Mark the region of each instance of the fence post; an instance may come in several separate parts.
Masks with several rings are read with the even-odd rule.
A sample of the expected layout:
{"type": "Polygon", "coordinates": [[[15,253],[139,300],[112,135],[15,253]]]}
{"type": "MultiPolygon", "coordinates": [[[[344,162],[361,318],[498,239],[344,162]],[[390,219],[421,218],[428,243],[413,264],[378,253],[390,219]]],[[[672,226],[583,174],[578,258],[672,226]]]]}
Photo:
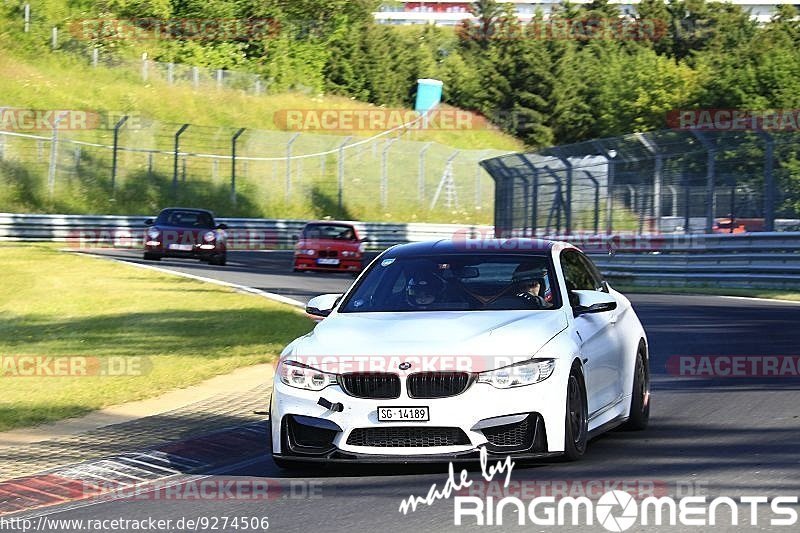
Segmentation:
{"type": "Polygon", "coordinates": [[[197,66],[193,66],[192,68],[192,72],[193,84],[194,88],[198,88],[199,84],[199,70],[197,66]]]}
{"type": "Polygon", "coordinates": [[[179,153],[179,149],[180,145],[179,140],[181,135],[191,124],[183,124],[177,131],[174,136],[174,161],[173,170],[172,191],[174,196],[177,196],[178,182],[178,173],[179,153]]]}
{"type": "Polygon", "coordinates": [[[387,140],[382,153],[381,173],[380,192],[381,206],[385,209],[388,203],[388,152],[392,145],[397,139],[393,139],[387,140]]]}
{"type": "Polygon", "coordinates": [[[256,95],[260,95],[261,91],[261,80],[258,78],[256,78],[255,83],[255,93],[256,95]]]}
{"type": "Polygon", "coordinates": [[[690,216],[691,198],[690,181],[688,175],[684,174],[683,173],[682,177],[684,188],[685,203],[684,224],[684,234],[690,234],[690,216]]]}
{"type": "Polygon", "coordinates": [[[48,172],[48,191],[51,199],[54,193],[58,151],[57,147],[58,141],[58,128],[61,121],[64,117],[64,114],[60,114],[58,118],[55,121],[53,127],[51,142],[50,158],[48,172]]]}
{"type": "Polygon", "coordinates": [[[565,158],[559,149],[555,147],[554,151],[557,155],[558,158],[564,166],[566,177],[566,181],[565,194],[566,196],[563,208],[564,208],[565,222],[565,234],[570,236],[572,229],[572,203],[573,167],[567,156],[565,158]]]}
{"type": "Polygon", "coordinates": [[[81,147],[79,146],[75,146],[73,154],[74,162],[74,170],[76,173],[79,171],[81,156],[81,147]]]}
{"type": "Polygon", "coordinates": [[[290,139],[287,143],[286,152],[286,166],[285,189],[285,198],[287,202],[290,199],[291,193],[291,162],[292,146],[295,141],[299,137],[300,133],[295,133],[290,139]]]}
{"type": "Polygon", "coordinates": [[[600,185],[598,180],[592,176],[591,172],[584,170],[583,172],[589,180],[593,183],[595,191],[594,200],[594,212],[593,223],[594,233],[596,236],[599,232],[599,212],[600,190],[600,185]]]}
{"type": "Polygon", "coordinates": [[[142,76],[142,80],[146,82],[148,79],[148,63],[147,54],[146,52],[142,54],[142,68],[141,72],[142,76]]]}
{"type": "Polygon", "coordinates": [[[30,5],[31,4],[28,3],[24,4],[24,31],[25,33],[29,33],[30,29],[30,5]]]}
{"type": "Polygon", "coordinates": [[[614,150],[606,150],[599,142],[595,141],[592,143],[598,150],[607,160],[608,169],[607,172],[607,192],[605,209],[606,207],[606,234],[611,235],[613,232],[613,189],[614,185],[616,161],[614,159],[618,153],[614,150]]]}
{"type": "Polygon", "coordinates": [[[715,210],[715,160],[716,150],[714,145],[708,140],[704,134],[696,130],[691,130],[692,134],[698,139],[707,151],[706,197],[706,223],[705,232],[708,234],[712,233],[714,224],[715,210]]]}
{"type": "MultiPolygon", "coordinates": [[[[482,191],[481,182],[481,172],[482,168],[480,164],[479,165],[481,155],[480,154],[478,162],[475,166],[474,187],[474,202],[476,208],[480,208],[481,204],[482,191]]],[[[482,150],[481,154],[484,153],[482,150]]]]}
{"type": "Polygon", "coordinates": [[[674,218],[678,217],[677,212],[678,193],[676,187],[673,185],[666,185],[670,190],[672,195],[671,200],[671,216],[674,218]]]}
{"type": "Polygon", "coordinates": [[[223,70],[221,69],[217,69],[216,74],[217,88],[221,90],[223,83],[223,70]]]}
{"type": "Polygon", "coordinates": [[[114,196],[116,188],[116,177],[118,165],[118,150],[119,132],[122,127],[127,121],[129,116],[125,115],[119,120],[114,127],[113,138],[112,160],[111,183],[112,197],[114,196]]]}
{"type": "Polygon", "coordinates": [[[167,81],[171,86],[174,82],[174,63],[170,61],[167,65],[167,81]]]}
{"type": "Polygon", "coordinates": [[[425,188],[426,183],[425,176],[425,155],[427,151],[433,143],[429,142],[424,145],[420,151],[419,155],[418,174],[418,199],[420,202],[424,202],[425,196],[425,188]]]}
{"type": "Polygon", "coordinates": [[[58,46],[58,28],[55,26],[53,26],[51,32],[51,49],[55,50],[58,46]]]}
{"type": "Polygon", "coordinates": [[[236,191],[236,158],[237,140],[242,135],[246,128],[239,128],[233,136],[231,142],[231,201],[233,206],[235,207],[237,202],[236,191]]]}
{"type": "Polygon", "coordinates": [[[338,180],[337,178],[338,185],[338,206],[340,213],[343,209],[343,196],[344,174],[344,146],[353,138],[349,135],[338,147],[338,180]]]}
{"type": "Polygon", "coordinates": [[[653,201],[652,210],[652,215],[655,219],[655,232],[660,235],[662,210],[661,203],[662,174],[663,166],[663,158],[654,140],[641,133],[636,133],[635,136],[646,149],[655,157],[654,166],[653,201]]]}
{"type": "Polygon", "coordinates": [[[775,213],[775,186],[773,169],[774,163],[774,138],[769,134],[763,131],[759,131],[759,133],[765,141],[764,179],[764,227],[765,231],[774,231],[775,213]]]}
{"type": "Polygon", "coordinates": [[[96,47],[92,49],[92,65],[95,69],[98,65],[99,61],[99,51],[96,47]]]}
{"type": "Polygon", "coordinates": [[[154,170],[154,155],[152,151],[151,151],[149,152],[148,153],[148,174],[152,174],[154,170]]]}

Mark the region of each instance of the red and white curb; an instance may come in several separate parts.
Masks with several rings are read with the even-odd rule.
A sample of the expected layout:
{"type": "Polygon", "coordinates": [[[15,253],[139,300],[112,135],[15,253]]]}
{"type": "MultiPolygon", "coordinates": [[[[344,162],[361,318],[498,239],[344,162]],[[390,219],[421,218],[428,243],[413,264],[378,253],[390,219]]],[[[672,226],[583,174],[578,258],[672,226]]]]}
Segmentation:
{"type": "Polygon", "coordinates": [[[0,482],[0,516],[15,514],[78,501],[100,498],[105,494],[110,494],[183,475],[205,471],[265,453],[269,436],[267,424],[260,422],[166,444],[143,452],[122,454],[58,468],[39,474],[12,479],[0,482]]]}

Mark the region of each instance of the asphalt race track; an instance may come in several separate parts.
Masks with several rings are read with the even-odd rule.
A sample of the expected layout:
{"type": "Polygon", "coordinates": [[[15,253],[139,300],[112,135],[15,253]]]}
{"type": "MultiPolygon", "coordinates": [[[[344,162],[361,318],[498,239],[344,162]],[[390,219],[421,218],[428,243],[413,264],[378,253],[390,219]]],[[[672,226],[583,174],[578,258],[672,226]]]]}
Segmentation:
{"type": "MultiPolygon", "coordinates": [[[[691,378],[667,372],[667,361],[671,356],[703,355],[742,356],[775,355],[797,356],[800,343],[800,305],[724,297],[652,295],[631,295],[631,299],[647,331],[650,340],[653,399],[650,429],[640,433],[613,432],[593,441],[582,462],[516,465],[511,482],[538,489],[543,496],[555,487],[577,490],[602,484],[609,490],[623,483],[646,491],[649,486],[674,496],[799,496],[800,488],[800,379],[783,377],[691,378]]],[[[425,496],[434,482],[441,488],[447,478],[446,467],[341,467],[286,473],[272,463],[265,443],[264,458],[216,474],[274,479],[283,489],[273,501],[113,501],[75,509],[48,511],[50,518],[128,518],[269,517],[269,531],[423,531],[454,530],[452,500],[440,500],[406,515],[397,511],[402,500],[410,495],[425,496]]],[[[343,291],[353,280],[346,274],[292,274],[288,252],[257,253],[233,252],[226,267],[214,267],[186,260],[161,260],[159,266],[246,285],[305,301],[318,293],[343,291]]],[[[797,525],[787,527],[769,526],[770,508],[758,506],[759,527],[749,525],[749,511],[739,513],[745,525],[733,526],[725,512],[720,526],[692,528],[696,531],[797,530],[797,525]]],[[[565,527],[516,526],[515,511],[507,509],[505,525],[494,530],[565,530],[565,527]]],[[[108,250],[102,254],[140,261],[139,253],[108,250]]],[[[680,526],[654,528],[636,525],[630,531],[650,530],[681,531],[691,528],[680,526]]],[[[459,529],[476,530],[472,518],[459,529]]],[[[597,523],[581,530],[606,531],[597,523]]],[[[480,480],[480,468],[471,471],[470,479],[480,480]]]]}

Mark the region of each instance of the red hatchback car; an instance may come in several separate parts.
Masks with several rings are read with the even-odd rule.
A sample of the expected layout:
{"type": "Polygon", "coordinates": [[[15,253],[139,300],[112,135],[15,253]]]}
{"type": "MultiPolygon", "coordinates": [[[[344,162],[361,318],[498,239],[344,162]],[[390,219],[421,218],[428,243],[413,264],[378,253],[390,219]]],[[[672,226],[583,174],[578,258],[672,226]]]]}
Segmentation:
{"type": "Polygon", "coordinates": [[[351,224],[345,222],[327,221],[308,222],[304,228],[295,245],[293,271],[326,271],[358,273],[362,270],[362,261],[365,245],[356,228],[351,224]]]}

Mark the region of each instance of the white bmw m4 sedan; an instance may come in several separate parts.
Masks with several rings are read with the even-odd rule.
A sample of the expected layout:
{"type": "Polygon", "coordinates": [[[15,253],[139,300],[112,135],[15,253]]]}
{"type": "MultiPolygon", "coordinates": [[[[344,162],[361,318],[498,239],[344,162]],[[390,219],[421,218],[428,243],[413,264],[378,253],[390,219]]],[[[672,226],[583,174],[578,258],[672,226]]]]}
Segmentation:
{"type": "Polygon", "coordinates": [[[475,460],[482,454],[526,460],[562,456],[573,461],[583,456],[590,438],[620,425],[635,430],[647,427],[650,407],[648,345],[645,332],[628,299],[608,285],[590,259],[569,243],[529,239],[489,240],[419,242],[395,246],[379,255],[345,294],[325,294],[310,300],[306,312],[323,318],[310,333],[291,342],[282,352],[276,372],[270,410],[273,459],[281,467],[291,467],[300,462],[429,462],[475,460]]]}

